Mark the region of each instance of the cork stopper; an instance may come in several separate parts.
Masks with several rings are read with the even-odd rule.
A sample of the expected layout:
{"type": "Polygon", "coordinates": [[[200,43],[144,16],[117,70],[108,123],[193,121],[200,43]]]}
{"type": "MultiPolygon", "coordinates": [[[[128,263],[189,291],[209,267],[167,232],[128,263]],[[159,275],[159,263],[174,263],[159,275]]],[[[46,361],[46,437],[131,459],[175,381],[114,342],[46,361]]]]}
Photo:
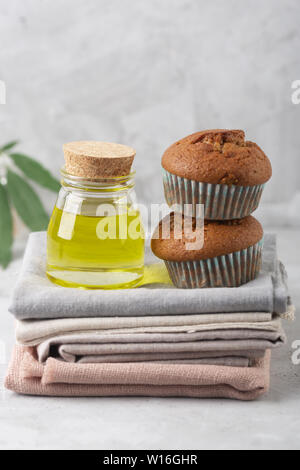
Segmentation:
{"type": "Polygon", "coordinates": [[[87,178],[100,178],[126,176],[130,174],[133,161],[136,153],[133,148],[123,145],[112,143],[89,141],[70,142],[63,146],[65,161],[66,171],[72,175],[87,178]]]}

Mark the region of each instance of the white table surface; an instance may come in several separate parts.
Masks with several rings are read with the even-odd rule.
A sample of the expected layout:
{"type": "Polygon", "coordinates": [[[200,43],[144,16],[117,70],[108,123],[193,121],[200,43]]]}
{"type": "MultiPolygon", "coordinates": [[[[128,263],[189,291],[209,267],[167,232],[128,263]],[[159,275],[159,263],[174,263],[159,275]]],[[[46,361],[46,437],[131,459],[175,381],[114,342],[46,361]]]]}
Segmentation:
{"type": "MultiPolygon", "coordinates": [[[[241,402],[221,400],[129,398],[52,398],[19,396],[3,389],[3,381],[14,340],[14,331],[13,318],[7,311],[11,290],[20,266],[20,260],[15,260],[6,272],[0,272],[0,449],[127,449],[166,449],[170,450],[185,449],[300,449],[300,366],[293,365],[291,358],[293,341],[300,340],[300,320],[293,323],[285,323],[288,340],[287,345],[273,354],[271,393],[255,402],[241,402]]],[[[279,229],[278,233],[280,257],[288,269],[290,281],[290,290],[296,307],[300,307],[300,230],[279,229]]]]}

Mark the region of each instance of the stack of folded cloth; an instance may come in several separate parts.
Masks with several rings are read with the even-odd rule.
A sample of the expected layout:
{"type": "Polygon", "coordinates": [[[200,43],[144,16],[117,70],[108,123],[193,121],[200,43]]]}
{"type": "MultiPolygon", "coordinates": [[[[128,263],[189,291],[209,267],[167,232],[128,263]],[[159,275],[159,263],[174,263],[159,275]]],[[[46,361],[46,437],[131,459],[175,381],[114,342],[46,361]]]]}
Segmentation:
{"type": "Polygon", "coordinates": [[[277,256],[275,236],[266,234],[261,273],[256,279],[238,288],[178,289],[170,284],[164,264],[154,264],[149,253],[144,284],[141,288],[122,291],[92,291],[62,288],[51,283],[46,276],[46,233],[35,233],[30,236],[24,259],[23,268],[16,286],[10,311],[17,318],[16,327],[17,342],[6,379],[6,388],[22,394],[53,396],[152,396],[221,397],[252,401],[269,390],[271,350],[284,344],[285,336],[281,323],[283,318],[293,318],[293,306],[288,294],[285,271],[277,256]]]}

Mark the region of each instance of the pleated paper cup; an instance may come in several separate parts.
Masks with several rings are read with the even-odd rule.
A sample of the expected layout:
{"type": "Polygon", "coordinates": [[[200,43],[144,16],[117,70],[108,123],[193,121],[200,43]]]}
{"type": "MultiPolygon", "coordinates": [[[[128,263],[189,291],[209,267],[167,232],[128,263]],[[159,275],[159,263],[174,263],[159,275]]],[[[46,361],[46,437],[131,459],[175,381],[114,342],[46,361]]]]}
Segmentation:
{"type": "Polygon", "coordinates": [[[204,204],[204,218],[207,220],[227,220],[240,219],[250,215],[256,210],[259,205],[265,184],[244,187],[232,185],[203,183],[176,176],[163,169],[163,176],[165,196],[168,205],[172,206],[176,204],[182,207],[182,212],[184,212],[184,205],[189,204],[193,206],[193,217],[198,217],[197,205],[204,204]]]}
{"type": "Polygon", "coordinates": [[[258,276],[261,269],[262,257],[263,239],[253,246],[243,250],[229,254],[205,260],[188,261],[182,262],[165,261],[166,266],[173,284],[177,287],[185,289],[206,288],[229,287],[238,287],[253,280],[258,276]]]}

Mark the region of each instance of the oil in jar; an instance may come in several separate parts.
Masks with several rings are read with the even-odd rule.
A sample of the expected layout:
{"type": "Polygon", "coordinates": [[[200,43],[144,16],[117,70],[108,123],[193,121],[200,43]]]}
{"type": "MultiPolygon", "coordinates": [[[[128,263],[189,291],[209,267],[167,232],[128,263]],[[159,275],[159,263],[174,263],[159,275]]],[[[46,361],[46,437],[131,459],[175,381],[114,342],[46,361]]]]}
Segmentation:
{"type": "Polygon", "coordinates": [[[139,211],[130,207],[122,210],[113,215],[99,216],[86,215],[82,213],[71,212],[55,207],[48,229],[47,260],[47,274],[51,281],[59,285],[67,287],[79,287],[89,289],[114,289],[135,287],[142,279],[144,270],[144,233],[139,211]]]}

